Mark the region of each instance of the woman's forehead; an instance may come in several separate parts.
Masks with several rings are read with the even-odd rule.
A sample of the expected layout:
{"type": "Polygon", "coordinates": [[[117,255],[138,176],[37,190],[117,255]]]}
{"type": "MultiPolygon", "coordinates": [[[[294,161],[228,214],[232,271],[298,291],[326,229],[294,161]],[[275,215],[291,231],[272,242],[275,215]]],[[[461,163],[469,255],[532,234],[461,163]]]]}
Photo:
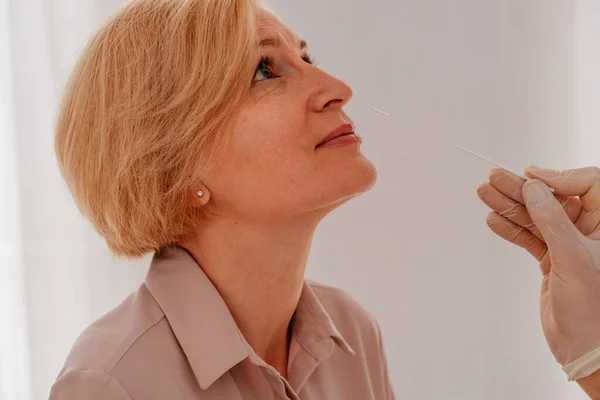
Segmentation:
{"type": "Polygon", "coordinates": [[[258,29],[259,41],[262,41],[272,39],[283,41],[294,46],[302,40],[275,15],[265,10],[262,10],[259,15],[258,22],[258,29]]]}

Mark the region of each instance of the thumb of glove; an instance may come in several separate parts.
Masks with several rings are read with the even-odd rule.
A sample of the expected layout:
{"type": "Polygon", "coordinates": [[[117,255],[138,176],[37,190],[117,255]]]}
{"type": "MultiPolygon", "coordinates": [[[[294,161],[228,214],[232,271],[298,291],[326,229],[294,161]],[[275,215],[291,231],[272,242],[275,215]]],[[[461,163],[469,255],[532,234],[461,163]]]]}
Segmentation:
{"type": "Polygon", "coordinates": [[[527,209],[533,222],[539,229],[549,249],[551,258],[556,261],[563,260],[573,260],[574,252],[581,251],[584,244],[587,240],[571,221],[569,217],[560,203],[555,197],[548,186],[544,183],[538,180],[529,180],[523,186],[522,192],[526,205],[527,209]]]}

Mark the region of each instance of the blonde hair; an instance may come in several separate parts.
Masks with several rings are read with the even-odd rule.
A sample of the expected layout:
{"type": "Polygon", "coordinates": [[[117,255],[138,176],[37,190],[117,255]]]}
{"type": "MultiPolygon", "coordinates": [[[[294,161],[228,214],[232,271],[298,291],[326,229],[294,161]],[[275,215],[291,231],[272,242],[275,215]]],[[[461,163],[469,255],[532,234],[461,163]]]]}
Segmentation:
{"type": "Polygon", "coordinates": [[[251,83],[257,44],[256,20],[259,2],[251,0],[134,0],[122,9],[99,30],[86,47],[71,76],[66,89],[56,128],[55,149],[61,172],[80,210],[105,239],[110,250],[117,255],[135,258],[177,242],[197,228],[202,216],[199,210],[188,205],[189,188],[200,171],[210,167],[227,137],[228,128],[244,102],[251,83]]]}

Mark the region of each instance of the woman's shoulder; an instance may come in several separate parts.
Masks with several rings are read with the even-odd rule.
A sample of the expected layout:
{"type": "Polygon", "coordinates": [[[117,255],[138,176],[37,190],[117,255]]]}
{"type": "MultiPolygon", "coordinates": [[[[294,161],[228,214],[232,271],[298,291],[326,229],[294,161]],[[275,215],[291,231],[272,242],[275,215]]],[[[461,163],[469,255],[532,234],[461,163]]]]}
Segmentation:
{"type": "Polygon", "coordinates": [[[51,390],[50,399],[77,399],[81,398],[98,399],[130,399],[126,391],[128,382],[134,382],[137,372],[145,365],[153,365],[148,359],[158,362],[153,364],[160,364],[166,358],[156,354],[161,347],[156,345],[157,341],[166,342],[164,338],[170,336],[170,331],[163,312],[144,284],[138,290],[131,294],[118,306],[101,317],[85,329],[76,340],[55,383],[51,390]]]}
{"type": "Polygon", "coordinates": [[[96,370],[110,373],[142,337],[159,324],[164,315],[144,285],[126,298],[121,304],[98,319],[85,329],[76,340],[66,360],[64,370],[96,370]]]}

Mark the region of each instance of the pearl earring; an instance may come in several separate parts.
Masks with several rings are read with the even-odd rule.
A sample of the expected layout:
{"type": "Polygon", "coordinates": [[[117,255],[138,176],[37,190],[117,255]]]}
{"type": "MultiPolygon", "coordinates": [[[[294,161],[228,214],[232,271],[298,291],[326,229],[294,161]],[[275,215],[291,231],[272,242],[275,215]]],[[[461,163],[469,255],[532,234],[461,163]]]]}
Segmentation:
{"type": "Polygon", "coordinates": [[[198,191],[197,194],[198,197],[201,198],[205,195],[204,194],[203,191],[198,191]]]}

